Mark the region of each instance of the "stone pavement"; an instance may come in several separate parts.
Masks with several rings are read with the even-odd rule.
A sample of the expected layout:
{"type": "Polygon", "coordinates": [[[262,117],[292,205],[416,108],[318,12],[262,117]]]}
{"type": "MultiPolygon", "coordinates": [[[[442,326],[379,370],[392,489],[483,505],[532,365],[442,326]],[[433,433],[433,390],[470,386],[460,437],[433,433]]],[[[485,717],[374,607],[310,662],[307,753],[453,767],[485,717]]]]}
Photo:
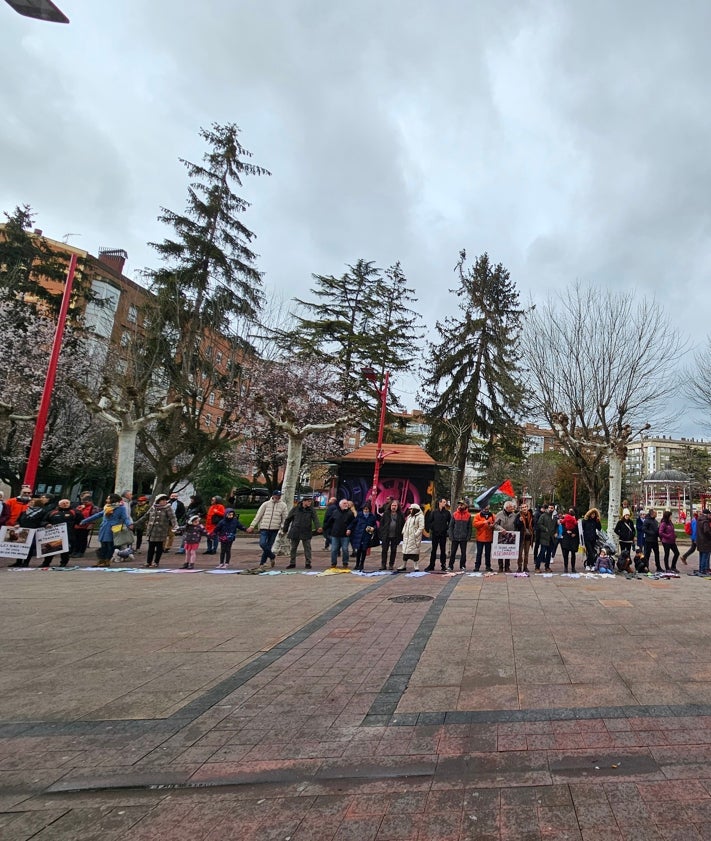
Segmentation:
{"type": "MultiPolygon", "coordinates": [[[[711,668],[706,647],[711,581],[684,576],[678,580],[463,576],[231,575],[4,570],[0,571],[0,699],[0,838],[87,841],[166,839],[292,841],[422,841],[570,839],[711,840],[711,668]]],[[[252,566],[258,553],[250,537],[236,544],[234,566],[252,566]]],[[[315,570],[327,567],[326,554],[316,552],[315,570]]],[[[176,568],[183,559],[171,553],[164,563],[176,568]]],[[[212,566],[215,558],[200,556],[200,567],[212,566]]]]}

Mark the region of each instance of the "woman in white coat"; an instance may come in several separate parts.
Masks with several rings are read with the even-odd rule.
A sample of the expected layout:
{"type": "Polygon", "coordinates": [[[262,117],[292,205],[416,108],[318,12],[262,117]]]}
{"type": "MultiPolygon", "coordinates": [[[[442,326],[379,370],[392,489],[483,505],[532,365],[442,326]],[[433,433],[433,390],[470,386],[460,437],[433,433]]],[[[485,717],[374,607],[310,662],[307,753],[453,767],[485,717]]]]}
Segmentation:
{"type": "Polygon", "coordinates": [[[403,548],[402,563],[397,569],[399,573],[407,570],[407,561],[412,559],[415,571],[419,571],[419,557],[423,531],[424,529],[424,516],[419,506],[415,502],[408,508],[408,515],[403,528],[402,545],[403,548]]]}

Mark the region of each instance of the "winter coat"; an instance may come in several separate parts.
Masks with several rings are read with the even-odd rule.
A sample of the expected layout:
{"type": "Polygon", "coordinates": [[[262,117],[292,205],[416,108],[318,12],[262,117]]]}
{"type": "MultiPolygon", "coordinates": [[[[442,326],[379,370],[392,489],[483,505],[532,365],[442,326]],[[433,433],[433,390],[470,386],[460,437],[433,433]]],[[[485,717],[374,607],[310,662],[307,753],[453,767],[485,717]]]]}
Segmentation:
{"type": "Polygon", "coordinates": [[[695,543],[696,542],[697,528],[698,521],[696,517],[692,517],[690,521],[690,526],[691,530],[690,535],[691,541],[695,543]]]}
{"type": "Polygon", "coordinates": [[[217,524],[224,516],[225,508],[222,503],[215,503],[210,506],[207,512],[205,526],[208,535],[212,535],[217,524]]]}
{"type": "Polygon", "coordinates": [[[577,552],[580,544],[579,532],[577,519],[571,515],[566,515],[560,520],[563,530],[561,540],[561,548],[564,550],[577,552]]]}
{"type": "MultiPolygon", "coordinates": [[[[390,538],[390,526],[392,518],[392,513],[389,506],[383,513],[380,519],[380,523],[379,532],[380,538],[383,543],[390,538]]],[[[394,539],[395,543],[399,543],[402,538],[402,534],[405,520],[402,511],[398,508],[395,514],[395,530],[394,539]]]]}
{"type": "Polygon", "coordinates": [[[494,515],[489,511],[482,511],[476,513],[473,518],[473,526],[476,531],[476,542],[488,543],[493,541],[493,531],[494,515]]]}
{"type": "MultiPolygon", "coordinates": [[[[150,502],[146,501],[147,502],[136,502],[134,505],[131,513],[134,520],[138,520],[144,516],[150,509],[150,502]]],[[[139,527],[138,531],[142,531],[142,527],[139,527]]]]}
{"type": "Polygon", "coordinates": [[[5,504],[7,505],[9,511],[9,515],[6,525],[11,526],[16,525],[19,521],[20,515],[25,511],[29,504],[30,497],[25,497],[19,496],[7,500],[5,504]]]}
{"type": "Polygon", "coordinates": [[[184,545],[197,546],[200,542],[202,536],[207,534],[205,527],[199,523],[197,524],[188,524],[184,529],[183,533],[184,537],[183,541],[184,545]]]}
{"type": "Polygon", "coordinates": [[[593,517],[582,520],[582,529],[584,542],[591,545],[595,543],[597,538],[597,534],[601,531],[601,524],[599,520],[593,517]]]}
{"type": "Polygon", "coordinates": [[[294,507],[288,515],[282,528],[283,533],[288,531],[288,536],[290,540],[310,540],[314,532],[318,530],[319,526],[317,515],[312,505],[305,507],[300,503],[294,507]]]}
{"type": "Polygon", "coordinates": [[[532,543],[534,536],[534,520],[532,512],[530,510],[517,513],[514,522],[514,528],[521,533],[521,537],[522,541],[526,540],[532,543]]]}
{"type": "Polygon", "coordinates": [[[331,503],[326,507],[324,516],[323,527],[323,532],[324,536],[330,536],[330,531],[335,513],[339,508],[338,503],[331,503]]]}
{"type": "Polygon", "coordinates": [[[424,516],[421,510],[418,506],[412,505],[409,510],[408,516],[404,523],[402,539],[402,549],[403,555],[419,555],[424,527],[424,516]]]}
{"type": "Polygon", "coordinates": [[[621,542],[630,543],[634,543],[636,535],[636,531],[635,526],[631,519],[625,519],[623,516],[614,527],[614,531],[621,542]]]}
{"type": "Polygon", "coordinates": [[[468,509],[465,509],[461,514],[458,510],[453,513],[449,528],[449,536],[450,540],[459,541],[469,541],[472,536],[472,516],[468,509]]]}
{"type": "Polygon", "coordinates": [[[169,506],[173,509],[176,519],[178,523],[183,523],[186,513],[186,508],[184,504],[181,500],[177,499],[178,500],[170,500],[169,506]]]}
{"type": "Polygon", "coordinates": [[[553,542],[556,535],[556,526],[550,513],[546,511],[541,514],[536,525],[536,535],[541,546],[550,546],[553,542]]]}
{"type": "Polygon", "coordinates": [[[276,531],[281,530],[289,512],[285,502],[279,498],[275,502],[271,498],[260,506],[255,517],[252,522],[250,528],[263,530],[276,531]]]}
{"type": "Polygon", "coordinates": [[[198,516],[203,517],[205,513],[205,509],[201,502],[192,501],[188,506],[186,512],[186,522],[189,521],[192,516],[198,516]]]}
{"type": "Polygon", "coordinates": [[[696,546],[699,552],[711,552],[711,515],[701,513],[697,520],[696,546]]]}
{"type": "Polygon", "coordinates": [[[362,510],[358,514],[352,527],[350,540],[351,546],[355,549],[367,549],[371,544],[375,530],[377,526],[377,519],[373,513],[367,513],[362,510]]]}
{"type": "Polygon", "coordinates": [[[674,527],[671,521],[665,521],[663,518],[659,525],[658,532],[662,545],[674,545],[676,542],[676,535],[674,527]]]}
{"type": "Polygon", "coordinates": [[[349,507],[344,510],[339,507],[332,519],[330,535],[335,538],[341,538],[347,536],[346,532],[350,531],[355,518],[355,516],[349,507]]]}
{"type": "Polygon", "coordinates": [[[430,509],[425,517],[425,530],[433,537],[440,537],[447,534],[452,515],[450,511],[446,508],[440,510],[438,506],[436,509],[430,509]]]}
{"type": "Polygon", "coordinates": [[[496,516],[493,527],[495,531],[505,530],[506,531],[514,531],[517,516],[514,511],[508,512],[503,508],[496,516]]]}
{"type": "Polygon", "coordinates": [[[98,519],[103,518],[100,524],[98,535],[99,541],[105,543],[113,543],[113,537],[112,526],[117,525],[128,525],[129,518],[125,508],[122,503],[108,504],[102,509],[87,518],[83,519],[79,525],[85,525],[98,519]]]}
{"type": "Polygon", "coordinates": [[[46,521],[47,513],[43,507],[34,508],[28,507],[20,514],[17,524],[23,528],[30,528],[35,529],[43,527],[46,521]]]}
{"type": "Polygon", "coordinates": [[[168,505],[160,506],[155,503],[146,514],[134,523],[134,526],[143,527],[146,538],[149,542],[164,542],[172,529],[176,529],[178,526],[173,509],[168,505]]]}
{"type": "Polygon", "coordinates": [[[644,528],[645,544],[658,542],[659,532],[659,524],[657,520],[649,515],[644,518],[644,528]]]}
{"type": "Polygon", "coordinates": [[[233,508],[225,508],[225,516],[215,527],[213,534],[222,543],[231,543],[235,540],[237,531],[246,531],[245,527],[239,520],[237,516],[231,517],[227,517],[228,513],[235,513],[233,508]]]}

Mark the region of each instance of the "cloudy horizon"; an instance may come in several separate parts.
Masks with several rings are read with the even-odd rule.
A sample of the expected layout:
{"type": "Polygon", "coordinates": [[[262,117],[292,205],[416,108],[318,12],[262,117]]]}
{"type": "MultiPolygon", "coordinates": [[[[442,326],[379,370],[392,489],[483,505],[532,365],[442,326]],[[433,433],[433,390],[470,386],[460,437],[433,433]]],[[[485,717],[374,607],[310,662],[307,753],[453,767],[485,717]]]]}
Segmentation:
{"type": "MultiPolygon", "coordinates": [[[[178,158],[199,161],[204,150],[198,131],[214,122],[237,122],[243,144],[272,177],[248,179],[241,193],[253,204],[242,220],[253,230],[268,295],[304,298],[313,274],[340,274],[360,257],[384,267],[400,261],[428,326],[456,309],[456,302],[441,291],[457,285],[453,270],[461,247],[473,258],[484,251],[508,268],[524,302],[559,296],[577,279],[594,289],[607,287],[653,297],[669,314],[674,331],[700,349],[709,333],[709,310],[702,295],[711,258],[709,209],[711,116],[706,88],[711,62],[705,43],[711,9],[697,1],[673,9],[658,2],[598,3],[591,7],[531,0],[469,4],[461,0],[334,3],[317,0],[243,2],[167,0],[96,5],[85,0],[60,0],[68,27],[27,20],[0,4],[0,33],[5,75],[0,102],[5,119],[0,127],[0,211],[30,203],[45,234],[96,254],[101,246],[128,250],[127,274],[139,281],[142,268],[159,264],[148,244],[167,235],[157,219],[161,206],[183,211],[188,177],[178,158]]],[[[687,413],[669,433],[699,436],[702,427],[687,413]]],[[[410,409],[417,405],[413,385],[399,389],[410,409]]],[[[660,360],[655,377],[676,360],[660,360]]]]}

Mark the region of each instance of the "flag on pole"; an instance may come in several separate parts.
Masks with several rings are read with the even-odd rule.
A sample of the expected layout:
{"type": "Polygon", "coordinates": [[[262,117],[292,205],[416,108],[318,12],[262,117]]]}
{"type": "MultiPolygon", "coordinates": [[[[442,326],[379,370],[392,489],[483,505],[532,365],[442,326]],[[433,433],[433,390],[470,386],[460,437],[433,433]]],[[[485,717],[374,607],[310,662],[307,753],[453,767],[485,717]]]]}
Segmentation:
{"type": "Polygon", "coordinates": [[[492,501],[493,498],[498,494],[509,497],[515,497],[515,491],[510,480],[506,480],[500,485],[495,485],[489,488],[481,494],[475,499],[475,503],[479,508],[483,508],[492,501]]]}

